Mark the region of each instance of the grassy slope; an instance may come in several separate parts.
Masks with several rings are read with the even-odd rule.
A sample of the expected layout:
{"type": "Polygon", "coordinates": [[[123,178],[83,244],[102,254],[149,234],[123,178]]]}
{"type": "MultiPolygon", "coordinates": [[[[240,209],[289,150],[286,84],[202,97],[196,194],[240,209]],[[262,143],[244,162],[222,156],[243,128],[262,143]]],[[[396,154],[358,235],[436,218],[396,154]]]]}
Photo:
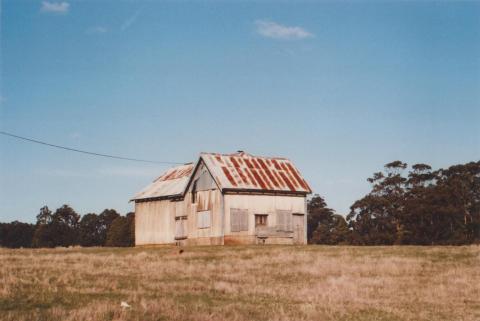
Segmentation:
{"type": "Polygon", "coordinates": [[[199,247],[185,248],[184,254],[178,254],[178,249],[174,247],[113,249],[109,248],[34,250],[12,250],[0,249],[0,320],[238,320],[480,320],[480,247],[386,247],[268,246],[240,247],[199,247]],[[127,301],[133,308],[126,310],[120,309],[120,301],[127,301]]]}

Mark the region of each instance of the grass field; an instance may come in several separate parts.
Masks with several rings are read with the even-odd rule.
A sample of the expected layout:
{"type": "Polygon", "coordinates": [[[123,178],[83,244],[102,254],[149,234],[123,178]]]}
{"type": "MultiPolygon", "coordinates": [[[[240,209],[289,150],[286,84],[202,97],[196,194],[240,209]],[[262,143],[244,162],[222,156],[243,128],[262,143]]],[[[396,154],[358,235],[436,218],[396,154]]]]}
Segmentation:
{"type": "Polygon", "coordinates": [[[187,247],[181,255],[175,247],[153,248],[81,248],[41,250],[16,250],[0,249],[0,320],[480,320],[480,247],[386,247],[272,246],[240,247],[187,247]],[[119,305],[124,300],[132,307],[124,309],[119,305]]]}

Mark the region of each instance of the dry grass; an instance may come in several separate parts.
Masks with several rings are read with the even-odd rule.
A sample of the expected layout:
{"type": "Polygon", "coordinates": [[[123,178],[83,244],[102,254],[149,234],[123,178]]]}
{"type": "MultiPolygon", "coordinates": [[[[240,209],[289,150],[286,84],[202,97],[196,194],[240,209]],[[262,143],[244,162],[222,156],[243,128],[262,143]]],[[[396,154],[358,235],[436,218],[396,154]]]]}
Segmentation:
{"type": "Polygon", "coordinates": [[[14,250],[0,249],[0,319],[5,320],[480,320],[480,247],[343,247],[309,246],[304,247],[274,246],[240,247],[198,247],[186,248],[184,254],[178,255],[178,249],[173,247],[116,249],[108,248],[36,250],[14,250]],[[132,305],[131,309],[124,310],[119,306],[122,300],[132,305]]]}

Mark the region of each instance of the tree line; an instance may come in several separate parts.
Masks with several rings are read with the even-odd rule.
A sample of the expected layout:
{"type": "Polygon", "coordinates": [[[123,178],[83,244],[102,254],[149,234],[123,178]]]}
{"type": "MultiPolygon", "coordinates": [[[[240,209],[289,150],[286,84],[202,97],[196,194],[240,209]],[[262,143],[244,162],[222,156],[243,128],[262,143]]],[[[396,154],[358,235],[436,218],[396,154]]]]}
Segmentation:
{"type": "Polygon", "coordinates": [[[328,207],[324,199],[316,194],[308,203],[308,243],[325,244],[384,245],[402,244],[421,245],[456,245],[480,243],[480,161],[452,166],[446,169],[433,170],[428,164],[415,164],[409,169],[405,162],[395,161],[385,165],[384,170],[367,179],[371,186],[371,192],[353,203],[346,217],[338,214],[328,207]]]}
{"type": "Polygon", "coordinates": [[[129,213],[125,216],[122,216],[113,209],[106,209],[100,214],[91,213],[81,216],[71,207],[67,205],[64,205],[52,212],[47,206],[42,207],[39,213],[36,217],[37,221],[36,224],[23,223],[16,221],[9,223],[0,223],[0,246],[12,248],[28,248],[32,247],[37,248],[46,247],[51,248],[56,247],[81,246],[89,247],[90,246],[134,246],[134,213],[129,213]]]}
{"type": "MultiPolygon", "coordinates": [[[[344,217],[328,207],[324,199],[318,195],[314,195],[308,202],[308,212],[307,233],[309,243],[318,244],[387,245],[399,244],[424,245],[456,245],[480,243],[480,161],[452,166],[446,169],[433,170],[428,164],[415,164],[409,168],[405,162],[395,161],[385,165],[383,171],[374,173],[368,180],[371,185],[371,192],[353,203],[348,214],[344,217]]],[[[64,205],[53,212],[46,206],[40,209],[36,224],[21,223],[17,221],[10,223],[0,223],[0,246],[16,248],[22,247],[93,246],[134,246],[134,212],[123,216],[112,209],[106,209],[100,214],[91,213],[81,216],[68,205],[64,205]]]]}

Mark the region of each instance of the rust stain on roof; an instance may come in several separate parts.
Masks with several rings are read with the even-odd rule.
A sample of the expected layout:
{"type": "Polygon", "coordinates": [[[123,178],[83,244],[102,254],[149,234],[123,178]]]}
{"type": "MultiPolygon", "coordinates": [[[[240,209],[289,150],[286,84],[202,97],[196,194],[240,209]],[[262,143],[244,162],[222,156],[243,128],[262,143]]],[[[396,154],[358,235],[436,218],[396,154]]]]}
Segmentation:
{"type": "Polygon", "coordinates": [[[180,166],[174,167],[169,169],[159,177],[141,191],[134,196],[133,200],[138,200],[154,198],[159,198],[173,196],[177,195],[181,195],[185,189],[189,179],[193,171],[193,164],[186,164],[180,166]]]}
{"type": "Polygon", "coordinates": [[[232,176],[230,172],[227,168],[228,167],[223,166],[221,167],[225,175],[229,181],[233,186],[237,186],[237,184],[233,177],[232,176]]]}
{"type": "Polygon", "coordinates": [[[304,179],[300,177],[300,176],[298,172],[291,164],[287,164],[287,166],[290,170],[290,171],[295,178],[304,189],[308,189],[309,188],[306,183],[304,179]]]}
{"type": "Polygon", "coordinates": [[[216,154],[218,155],[215,155],[216,160],[221,163],[223,164],[224,162],[220,155],[216,154]]]}
{"type": "Polygon", "coordinates": [[[295,191],[295,189],[293,185],[291,183],[286,176],[284,172],[281,172],[279,173],[280,175],[284,180],[288,187],[291,191],[295,191]]]}
{"type": "Polygon", "coordinates": [[[254,186],[258,184],[254,177],[253,176],[250,169],[248,168],[246,168],[244,169],[248,176],[250,180],[252,186],[253,184],[254,186]]]}
{"type": "Polygon", "coordinates": [[[188,176],[192,173],[193,169],[193,165],[191,165],[186,167],[184,166],[179,166],[181,167],[174,168],[168,171],[164,174],[155,180],[156,181],[165,181],[172,180],[188,176]]]}
{"type": "Polygon", "coordinates": [[[216,177],[221,181],[223,187],[229,189],[241,189],[265,191],[282,191],[308,193],[312,192],[310,188],[291,161],[284,158],[277,158],[254,156],[244,152],[231,154],[203,153],[201,155],[210,171],[214,172],[216,177]]]}
{"type": "Polygon", "coordinates": [[[248,184],[248,182],[247,178],[243,173],[241,168],[237,166],[236,168],[235,166],[235,168],[237,172],[241,178],[244,184],[248,184]]]}
{"type": "Polygon", "coordinates": [[[273,158],[272,162],[274,165],[275,169],[280,170],[281,170],[281,168],[277,161],[274,159],[273,158]]]}
{"type": "MultiPolygon", "coordinates": [[[[281,158],[277,158],[254,156],[244,152],[231,154],[201,153],[199,161],[203,161],[217,183],[221,190],[227,189],[266,192],[280,192],[311,193],[311,189],[303,178],[298,170],[289,159],[281,158]]],[[[174,196],[178,196],[184,194],[193,173],[194,168],[194,164],[187,164],[175,167],[169,169],[133,198],[132,200],[151,199],[174,196]]]]}

